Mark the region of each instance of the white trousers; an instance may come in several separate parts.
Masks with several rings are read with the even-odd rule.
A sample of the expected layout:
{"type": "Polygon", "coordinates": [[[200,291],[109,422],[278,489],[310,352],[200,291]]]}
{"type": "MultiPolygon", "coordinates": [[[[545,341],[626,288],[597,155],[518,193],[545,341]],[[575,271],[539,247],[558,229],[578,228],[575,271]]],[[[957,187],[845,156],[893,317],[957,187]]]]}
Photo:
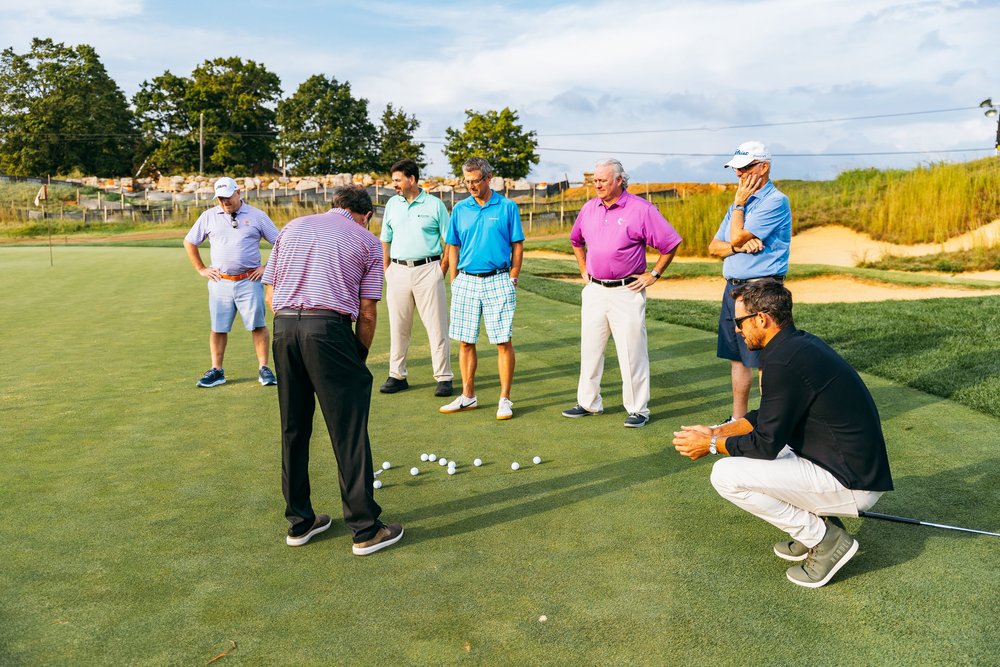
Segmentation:
{"type": "Polygon", "coordinates": [[[883,492],[851,490],[845,487],[830,473],[823,468],[799,456],[787,445],[774,461],[741,457],[723,457],[713,465],[711,482],[722,497],[789,534],[791,538],[810,548],[819,544],[825,534],[826,529],[821,516],[858,516],[858,512],[872,508],[883,492]]]}
{"type": "Polygon", "coordinates": [[[418,311],[427,333],[431,354],[433,377],[438,381],[453,379],[450,361],[450,346],[448,338],[448,310],[444,279],[439,262],[434,261],[417,267],[410,267],[392,262],[385,273],[386,285],[386,300],[389,317],[390,341],[389,376],[404,380],[407,376],[406,359],[411,338],[414,308],[418,311]]]}
{"type": "Polygon", "coordinates": [[[621,370],[623,406],[628,413],[649,416],[650,383],[647,334],[645,322],[646,291],[635,292],[625,287],[606,287],[589,282],[582,290],[581,329],[581,368],[578,386],[577,403],[590,412],[603,411],[603,403],[600,388],[604,367],[606,345],[609,334],[613,337],[621,370]]]}

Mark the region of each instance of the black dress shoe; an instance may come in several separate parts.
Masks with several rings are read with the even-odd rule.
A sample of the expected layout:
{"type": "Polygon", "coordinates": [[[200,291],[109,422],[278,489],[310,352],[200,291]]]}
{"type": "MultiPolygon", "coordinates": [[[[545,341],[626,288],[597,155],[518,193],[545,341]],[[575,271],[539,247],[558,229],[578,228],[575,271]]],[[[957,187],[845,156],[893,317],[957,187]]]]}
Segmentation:
{"type": "Polygon", "coordinates": [[[389,394],[396,393],[409,388],[407,379],[398,379],[390,376],[379,388],[379,392],[389,394]]]}
{"type": "Polygon", "coordinates": [[[437,382],[437,384],[434,395],[440,397],[447,397],[453,395],[453,384],[451,380],[437,382]]]}

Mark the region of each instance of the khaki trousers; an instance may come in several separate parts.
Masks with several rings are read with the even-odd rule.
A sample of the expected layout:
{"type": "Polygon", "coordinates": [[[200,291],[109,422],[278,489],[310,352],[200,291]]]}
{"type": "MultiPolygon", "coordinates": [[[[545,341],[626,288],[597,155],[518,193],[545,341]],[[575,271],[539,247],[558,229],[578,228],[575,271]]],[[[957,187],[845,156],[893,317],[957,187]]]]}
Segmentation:
{"type": "Polygon", "coordinates": [[[581,367],[577,399],[578,404],[588,411],[595,412],[604,410],[600,387],[604,367],[605,350],[609,334],[613,336],[622,376],[622,400],[627,413],[649,416],[650,383],[647,334],[645,320],[646,292],[635,292],[625,287],[606,287],[590,282],[582,291],[581,326],[581,367]]]}
{"type": "Polygon", "coordinates": [[[397,379],[405,379],[407,375],[406,359],[411,338],[414,308],[418,311],[427,333],[431,355],[433,376],[436,381],[453,380],[450,359],[450,346],[448,338],[448,309],[444,279],[439,262],[433,262],[417,267],[410,267],[393,262],[385,272],[387,309],[389,314],[390,342],[389,375],[397,379]]]}

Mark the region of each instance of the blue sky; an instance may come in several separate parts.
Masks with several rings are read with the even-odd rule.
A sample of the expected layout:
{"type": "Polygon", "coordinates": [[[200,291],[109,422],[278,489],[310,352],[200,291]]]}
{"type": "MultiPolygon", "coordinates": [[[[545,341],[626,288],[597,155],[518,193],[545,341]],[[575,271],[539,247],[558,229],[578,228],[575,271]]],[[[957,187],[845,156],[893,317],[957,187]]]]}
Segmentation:
{"type": "Polygon", "coordinates": [[[426,172],[443,176],[448,170],[439,145],[445,129],[462,125],[465,109],[515,108],[526,128],[538,132],[541,160],[531,180],[578,179],[598,158],[619,157],[635,180],[723,181],[731,179],[721,157],[747,138],[765,141],[776,155],[773,172],[777,178],[831,178],[844,168],[906,166],[943,160],[962,161],[990,155],[997,124],[974,107],[987,96],[1000,103],[1000,68],[995,33],[1000,23],[1000,0],[877,0],[850,2],[803,0],[628,2],[612,1],[422,2],[214,2],[131,0],[0,0],[0,45],[23,53],[34,36],[95,46],[111,76],[130,97],[142,82],[168,70],[184,76],[205,59],[234,55],[260,62],[277,74],[287,95],[310,75],[320,73],[350,82],[355,95],[368,99],[375,119],[388,101],[419,118],[431,164],[426,172]],[[957,111],[854,121],[801,122],[941,110],[957,111]],[[911,155],[849,155],[919,151],[911,155]],[[720,129],[755,123],[764,127],[720,129]]]}

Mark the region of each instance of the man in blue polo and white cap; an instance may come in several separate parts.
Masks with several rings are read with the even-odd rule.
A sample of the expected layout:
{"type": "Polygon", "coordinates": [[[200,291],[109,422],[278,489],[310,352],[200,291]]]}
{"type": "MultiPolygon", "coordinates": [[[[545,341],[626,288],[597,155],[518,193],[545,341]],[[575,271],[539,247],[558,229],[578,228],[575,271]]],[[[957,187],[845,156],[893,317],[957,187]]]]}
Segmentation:
{"type": "Polygon", "coordinates": [[[730,292],[738,286],[766,279],[783,281],[788,269],[792,224],[792,218],[789,199],[770,182],[771,152],[760,141],[749,141],[741,144],[725,167],[732,168],[739,180],[734,199],[709,247],[710,254],[723,258],[723,274],[726,280],[719,320],[717,354],[719,358],[730,360],[733,397],[730,420],[738,420],[747,413],[753,369],[761,367],[760,351],[748,350],[742,336],[738,335],[734,319],[734,301],[730,292]]]}
{"type": "Polygon", "coordinates": [[[190,261],[198,273],[208,280],[209,303],[211,324],[210,349],[212,366],[196,384],[204,389],[226,383],[223,360],[230,330],[238,310],[245,328],[251,333],[258,362],[258,382],[265,386],[276,384],[276,378],[268,366],[269,350],[269,334],[266,326],[264,293],[261,278],[264,272],[259,245],[261,237],[274,244],[279,230],[264,212],[243,202],[238,185],[233,178],[224,177],[217,180],[214,187],[218,206],[203,212],[184,239],[184,245],[190,261]],[[207,237],[210,242],[211,266],[205,266],[198,247],[207,237]]]}

